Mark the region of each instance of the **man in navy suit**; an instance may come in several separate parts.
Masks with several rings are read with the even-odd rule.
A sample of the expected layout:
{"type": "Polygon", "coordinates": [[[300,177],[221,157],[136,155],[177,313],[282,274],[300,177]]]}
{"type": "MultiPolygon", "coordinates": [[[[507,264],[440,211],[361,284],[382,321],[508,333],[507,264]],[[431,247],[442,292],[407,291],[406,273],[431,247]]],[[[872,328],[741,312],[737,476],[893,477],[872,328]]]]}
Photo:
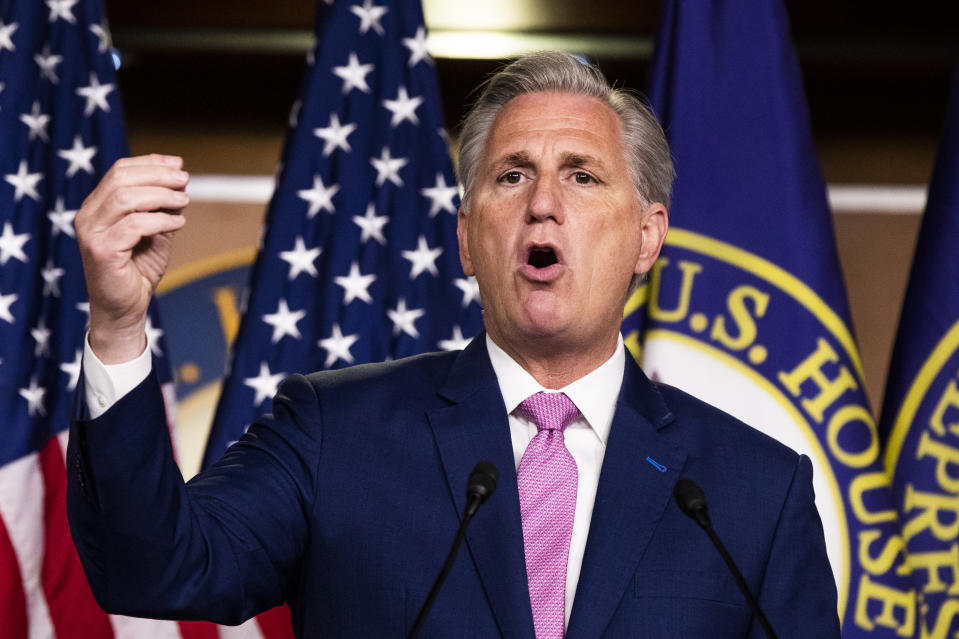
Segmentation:
{"type": "Polygon", "coordinates": [[[163,211],[187,205],[180,159],[152,155],[117,162],[75,218],[90,295],[90,322],[81,402],[68,449],[70,523],[88,578],[100,605],[113,613],[237,623],[281,602],[290,604],[298,637],[400,637],[406,634],[432,583],[463,511],[467,476],[477,460],[491,460],[500,470],[499,488],[477,516],[424,628],[423,637],[762,637],[762,632],[710,541],[672,502],[671,489],[681,476],[706,486],[715,525],[780,637],[837,637],[836,593],[813,496],[810,460],[675,388],[650,382],[627,355],[618,332],[624,304],[635,283],[652,267],[664,239],[673,171],[664,135],[650,111],[628,93],[611,90],[599,72],[564,54],[540,54],[520,59],[492,78],[463,126],[459,166],[464,195],[458,230],[462,266],[479,281],[486,330],[464,350],[289,378],[279,388],[272,415],[261,420],[212,468],[183,485],[169,448],[161,394],[151,370],[144,332],[146,305],[167,264],[172,236],[184,219],[163,211]],[[527,406],[545,393],[569,408],[561,426],[548,425],[527,406]]]}

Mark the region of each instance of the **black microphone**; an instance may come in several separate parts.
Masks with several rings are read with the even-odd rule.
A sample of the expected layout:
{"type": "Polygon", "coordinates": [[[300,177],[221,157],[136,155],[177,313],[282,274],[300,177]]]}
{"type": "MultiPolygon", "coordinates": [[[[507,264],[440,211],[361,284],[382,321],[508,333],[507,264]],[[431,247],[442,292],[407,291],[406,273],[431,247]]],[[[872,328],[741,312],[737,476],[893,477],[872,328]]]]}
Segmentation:
{"type": "Polygon", "coordinates": [[[744,578],[730,555],[713,528],[708,512],[705,495],[701,488],[692,480],[684,478],[676,482],[673,491],[673,496],[680,510],[696,522],[707,534],[725,562],[751,609],[758,619],[768,639],[778,639],[768,620],[747,585],[744,578]]]}
{"type": "Polygon", "coordinates": [[[464,514],[464,518],[472,518],[478,510],[479,506],[486,502],[495,490],[498,480],[498,469],[490,461],[481,461],[475,466],[468,479],[467,492],[467,503],[464,514]]]}
{"type": "Polygon", "coordinates": [[[498,480],[498,469],[490,461],[481,461],[475,466],[468,479],[467,490],[467,501],[461,522],[447,557],[408,635],[408,639],[414,639],[420,631],[437,596],[451,569],[459,548],[464,537],[468,525],[482,504],[486,502],[495,490],[498,480]]]}

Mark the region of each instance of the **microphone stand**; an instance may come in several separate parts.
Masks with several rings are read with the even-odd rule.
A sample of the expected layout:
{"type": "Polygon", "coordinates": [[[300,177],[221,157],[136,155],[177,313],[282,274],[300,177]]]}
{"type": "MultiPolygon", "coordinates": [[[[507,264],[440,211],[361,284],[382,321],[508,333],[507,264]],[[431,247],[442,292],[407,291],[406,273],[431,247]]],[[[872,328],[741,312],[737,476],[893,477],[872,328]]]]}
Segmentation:
{"type": "Polygon", "coordinates": [[[476,465],[469,478],[467,492],[467,502],[462,519],[451,547],[440,571],[406,639],[415,639],[422,627],[430,611],[441,588],[450,572],[460,546],[465,536],[466,529],[481,505],[486,501],[495,489],[498,478],[498,470],[491,462],[481,462],[476,465]]]}
{"type": "Polygon", "coordinates": [[[729,553],[715,531],[708,514],[705,496],[701,488],[690,479],[680,479],[674,486],[673,494],[679,508],[699,525],[707,534],[726,564],[753,613],[758,620],[764,632],[769,639],[779,639],[749,588],[743,576],[729,553]]]}

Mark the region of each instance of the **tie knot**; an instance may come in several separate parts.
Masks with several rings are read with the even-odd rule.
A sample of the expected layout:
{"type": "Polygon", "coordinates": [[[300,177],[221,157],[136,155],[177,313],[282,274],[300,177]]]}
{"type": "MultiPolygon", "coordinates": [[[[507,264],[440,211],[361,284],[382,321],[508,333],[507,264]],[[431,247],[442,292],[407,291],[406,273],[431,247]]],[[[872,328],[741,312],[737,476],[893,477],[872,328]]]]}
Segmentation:
{"type": "Polygon", "coordinates": [[[552,393],[538,392],[525,399],[517,408],[518,413],[535,424],[539,430],[558,430],[562,431],[580,415],[580,411],[569,397],[562,393],[552,393]]]}

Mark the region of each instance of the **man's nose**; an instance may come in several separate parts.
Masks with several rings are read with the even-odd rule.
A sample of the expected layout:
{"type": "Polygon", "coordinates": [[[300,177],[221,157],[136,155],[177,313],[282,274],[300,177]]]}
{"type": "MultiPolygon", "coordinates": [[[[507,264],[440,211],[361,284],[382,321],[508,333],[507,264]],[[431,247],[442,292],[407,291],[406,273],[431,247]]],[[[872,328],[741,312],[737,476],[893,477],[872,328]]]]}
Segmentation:
{"type": "Polygon", "coordinates": [[[565,219],[562,192],[562,186],[557,176],[549,175],[541,175],[536,181],[534,187],[531,191],[528,206],[529,222],[552,220],[561,225],[565,219]]]}

